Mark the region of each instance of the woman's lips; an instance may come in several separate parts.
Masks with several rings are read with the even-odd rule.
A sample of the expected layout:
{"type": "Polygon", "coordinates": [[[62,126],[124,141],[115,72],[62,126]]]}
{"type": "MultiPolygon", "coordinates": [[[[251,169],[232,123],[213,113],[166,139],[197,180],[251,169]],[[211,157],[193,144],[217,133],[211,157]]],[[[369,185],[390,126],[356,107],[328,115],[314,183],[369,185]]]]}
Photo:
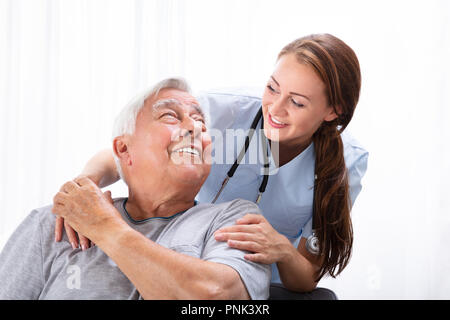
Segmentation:
{"type": "Polygon", "coordinates": [[[268,123],[273,127],[279,129],[283,128],[288,126],[288,124],[284,124],[284,123],[282,124],[274,122],[274,121],[270,113],[268,113],[268,123]]]}

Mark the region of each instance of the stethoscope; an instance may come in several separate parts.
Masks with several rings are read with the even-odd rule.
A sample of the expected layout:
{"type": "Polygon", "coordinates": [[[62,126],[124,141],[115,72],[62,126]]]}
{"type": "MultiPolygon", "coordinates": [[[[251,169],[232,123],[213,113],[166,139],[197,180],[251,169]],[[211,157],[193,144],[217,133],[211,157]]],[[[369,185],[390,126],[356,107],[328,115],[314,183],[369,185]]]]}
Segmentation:
{"type": "MultiPolygon", "coordinates": [[[[262,105],[258,112],[254,118],[244,144],[238,156],[229,170],[226,177],[222,183],[221,187],[211,203],[215,203],[226,186],[229,181],[233,176],[240,164],[242,160],[247,152],[257,126],[259,122],[262,118],[262,105]]],[[[261,139],[263,151],[264,161],[264,171],[262,183],[260,185],[258,195],[255,201],[256,204],[259,204],[263,193],[264,193],[269,179],[269,169],[270,165],[268,157],[268,140],[264,138],[264,134],[261,134],[261,139]]],[[[315,233],[314,223],[312,233],[307,239],[306,245],[306,249],[311,253],[315,255],[319,255],[319,242],[318,238],[315,233]]],[[[313,217],[314,215],[314,195],[313,197],[313,217]]],[[[264,122],[262,122],[261,127],[263,130],[264,126],[264,122]]]]}

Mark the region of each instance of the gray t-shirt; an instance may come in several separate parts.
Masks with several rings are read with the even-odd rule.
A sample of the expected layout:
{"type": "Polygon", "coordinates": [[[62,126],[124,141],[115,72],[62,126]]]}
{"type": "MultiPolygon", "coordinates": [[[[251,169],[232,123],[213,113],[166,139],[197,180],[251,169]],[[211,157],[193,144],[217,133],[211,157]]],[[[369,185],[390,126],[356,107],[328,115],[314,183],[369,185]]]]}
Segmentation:
{"type": "MultiPolygon", "coordinates": [[[[112,260],[97,245],[85,251],[78,249],[73,250],[65,234],[62,242],[54,242],[55,215],[51,213],[51,205],[33,211],[18,227],[8,241],[0,255],[0,299],[141,299],[138,291],[112,260]]],[[[204,260],[228,265],[238,272],[252,299],[268,299],[270,280],[270,266],[251,262],[244,259],[245,252],[231,248],[224,242],[219,242],[214,239],[214,232],[222,227],[234,224],[237,219],[248,213],[261,213],[254,203],[241,199],[219,204],[199,204],[184,212],[165,218],[151,218],[140,221],[133,220],[125,210],[126,198],[114,199],[114,205],[128,224],[134,229],[159,244],[174,251],[204,260]]]]}

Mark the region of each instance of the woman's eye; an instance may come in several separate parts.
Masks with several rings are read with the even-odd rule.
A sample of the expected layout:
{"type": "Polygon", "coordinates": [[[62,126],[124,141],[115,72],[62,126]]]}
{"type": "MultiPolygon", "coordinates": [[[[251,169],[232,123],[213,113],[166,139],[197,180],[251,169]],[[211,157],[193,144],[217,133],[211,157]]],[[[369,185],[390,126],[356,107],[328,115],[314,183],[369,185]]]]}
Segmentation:
{"type": "Polygon", "coordinates": [[[300,107],[304,107],[304,105],[295,101],[294,99],[291,99],[292,102],[295,106],[300,107]]]}
{"type": "Polygon", "coordinates": [[[275,89],[271,86],[273,85],[268,84],[267,86],[268,90],[272,92],[272,93],[276,93],[275,89]]]}

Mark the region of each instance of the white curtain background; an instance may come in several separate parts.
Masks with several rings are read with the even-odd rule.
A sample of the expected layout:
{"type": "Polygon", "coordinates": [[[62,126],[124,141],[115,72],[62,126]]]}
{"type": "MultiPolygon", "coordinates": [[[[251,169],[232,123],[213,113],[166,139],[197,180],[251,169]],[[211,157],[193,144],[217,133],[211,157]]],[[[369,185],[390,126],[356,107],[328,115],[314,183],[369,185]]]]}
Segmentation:
{"type": "MultiPolygon", "coordinates": [[[[361,99],[349,129],[370,152],[368,171],[363,181],[363,189],[353,209],[355,240],[353,256],[348,268],[337,279],[325,278],[319,285],[334,290],[340,299],[450,299],[450,203],[449,199],[450,179],[450,110],[450,2],[445,0],[401,1],[346,1],[176,0],[0,0],[0,204],[0,249],[18,225],[32,209],[50,204],[54,195],[62,184],[78,174],[87,160],[98,150],[109,146],[113,119],[125,103],[137,93],[167,75],[185,76],[196,91],[219,87],[262,86],[271,73],[278,51],[291,40],[312,33],[332,33],[347,42],[356,52],[360,60],[363,77],[361,99]]],[[[127,190],[120,183],[111,187],[114,196],[123,196],[127,190]]]]}

